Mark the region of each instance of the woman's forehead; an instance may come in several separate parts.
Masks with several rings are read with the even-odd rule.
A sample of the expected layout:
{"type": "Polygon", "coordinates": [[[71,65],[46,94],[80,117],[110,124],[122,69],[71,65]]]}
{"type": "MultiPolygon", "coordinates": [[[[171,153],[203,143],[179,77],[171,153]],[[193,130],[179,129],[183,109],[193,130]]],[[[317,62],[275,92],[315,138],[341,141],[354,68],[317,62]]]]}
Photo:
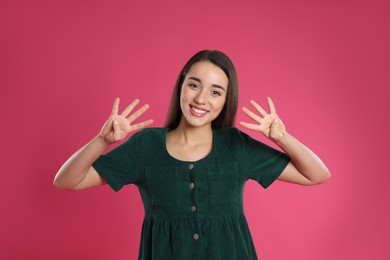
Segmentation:
{"type": "Polygon", "coordinates": [[[203,83],[215,84],[220,85],[227,86],[228,82],[228,78],[224,71],[221,68],[214,64],[208,61],[200,61],[193,64],[188,71],[186,75],[186,79],[194,78],[203,83]]]}

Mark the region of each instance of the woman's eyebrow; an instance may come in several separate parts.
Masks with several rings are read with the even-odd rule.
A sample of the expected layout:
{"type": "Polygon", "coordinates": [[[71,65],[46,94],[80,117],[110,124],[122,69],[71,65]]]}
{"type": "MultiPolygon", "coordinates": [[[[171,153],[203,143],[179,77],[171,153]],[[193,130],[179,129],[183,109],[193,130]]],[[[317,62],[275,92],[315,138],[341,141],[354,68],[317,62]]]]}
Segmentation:
{"type": "Polygon", "coordinates": [[[187,79],[190,79],[195,80],[196,81],[200,83],[201,83],[201,80],[199,78],[193,77],[192,76],[187,79]]]}
{"type": "MultiPolygon", "coordinates": [[[[224,87],[221,86],[216,84],[212,84],[213,87],[221,89],[224,91],[226,91],[224,87]]],[[[198,78],[192,76],[187,79],[190,79],[196,81],[200,83],[201,83],[201,80],[198,78]]]]}
{"type": "Polygon", "coordinates": [[[219,85],[213,84],[212,86],[216,88],[221,89],[224,91],[226,91],[224,87],[223,89],[223,87],[219,85]]]}

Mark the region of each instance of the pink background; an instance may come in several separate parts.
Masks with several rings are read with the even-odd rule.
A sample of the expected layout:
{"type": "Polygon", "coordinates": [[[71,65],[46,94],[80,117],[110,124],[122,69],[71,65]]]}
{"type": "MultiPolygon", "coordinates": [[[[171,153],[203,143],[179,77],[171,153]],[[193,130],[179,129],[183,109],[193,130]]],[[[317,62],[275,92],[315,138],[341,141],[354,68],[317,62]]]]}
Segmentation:
{"type": "MultiPolygon", "coordinates": [[[[278,182],[265,191],[253,181],[247,184],[245,192],[245,209],[259,257],[266,260],[390,259],[389,196],[388,146],[390,65],[389,6],[385,1],[228,1],[103,1],[2,0],[0,4],[1,166],[0,213],[0,259],[93,259],[97,260],[136,259],[143,215],[141,200],[136,187],[130,185],[117,194],[106,187],[79,192],[63,192],[51,186],[54,175],[65,160],[77,149],[97,134],[110,111],[114,98],[119,95],[126,104],[137,97],[152,106],[146,117],[155,119],[155,127],[163,124],[174,82],[180,69],[191,55],[202,49],[218,49],[227,53],[235,63],[240,81],[240,105],[247,105],[250,98],[265,104],[265,96],[271,96],[289,131],[315,151],[326,163],[334,177],[322,186],[304,187],[278,182]]],[[[250,134],[266,142],[260,134],[250,134]]]]}

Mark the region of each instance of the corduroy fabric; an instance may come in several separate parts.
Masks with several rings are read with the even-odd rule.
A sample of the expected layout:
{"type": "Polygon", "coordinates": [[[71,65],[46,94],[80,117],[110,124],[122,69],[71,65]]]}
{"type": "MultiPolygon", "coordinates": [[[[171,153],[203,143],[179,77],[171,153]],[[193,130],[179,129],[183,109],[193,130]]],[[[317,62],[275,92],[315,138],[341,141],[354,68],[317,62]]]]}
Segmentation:
{"type": "Polygon", "coordinates": [[[180,161],[170,156],[166,148],[166,128],[149,128],[138,132],[121,145],[99,158],[93,165],[97,171],[115,191],[119,191],[124,185],[134,183],[138,188],[142,197],[145,213],[138,260],[156,260],[165,259],[176,260],[191,259],[214,260],[244,260],[257,259],[257,257],[243,209],[243,191],[245,182],[249,179],[255,180],[265,188],[274,182],[289,162],[289,158],[285,154],[257,141],[235,128],[213,129],[213,150],[204,158],[195,162],[180,161]]]}

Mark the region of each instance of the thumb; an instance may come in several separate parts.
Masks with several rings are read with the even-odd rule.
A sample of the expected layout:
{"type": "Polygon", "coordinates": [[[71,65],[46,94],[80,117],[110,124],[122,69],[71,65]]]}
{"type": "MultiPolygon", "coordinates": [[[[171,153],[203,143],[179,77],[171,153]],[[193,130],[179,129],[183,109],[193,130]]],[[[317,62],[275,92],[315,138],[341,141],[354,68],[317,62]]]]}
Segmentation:
{"type": "Polygon", "coordinates": [[[274,124],[276,128],[277,127],[281,129],[284,129],[284,125],[282,121],[278,118],[275,118],[273,122],[273,126],[274,124]]]}
{"type": "Polygon", "coordinates": [[[271,126],[271,133],[270,135],[271,139],[276,140],[278,140],[282,138],[284,134],[284,126],[280,119],[276,118],[275,118],[272,123],[271,126]]]}
{"type": "Polygon", "coordinates": [[[113,140],[115,141],[119,141],[121,138],[121,132],[120,128],[119,123],[117,120],[113,120],[113,140]]]}

